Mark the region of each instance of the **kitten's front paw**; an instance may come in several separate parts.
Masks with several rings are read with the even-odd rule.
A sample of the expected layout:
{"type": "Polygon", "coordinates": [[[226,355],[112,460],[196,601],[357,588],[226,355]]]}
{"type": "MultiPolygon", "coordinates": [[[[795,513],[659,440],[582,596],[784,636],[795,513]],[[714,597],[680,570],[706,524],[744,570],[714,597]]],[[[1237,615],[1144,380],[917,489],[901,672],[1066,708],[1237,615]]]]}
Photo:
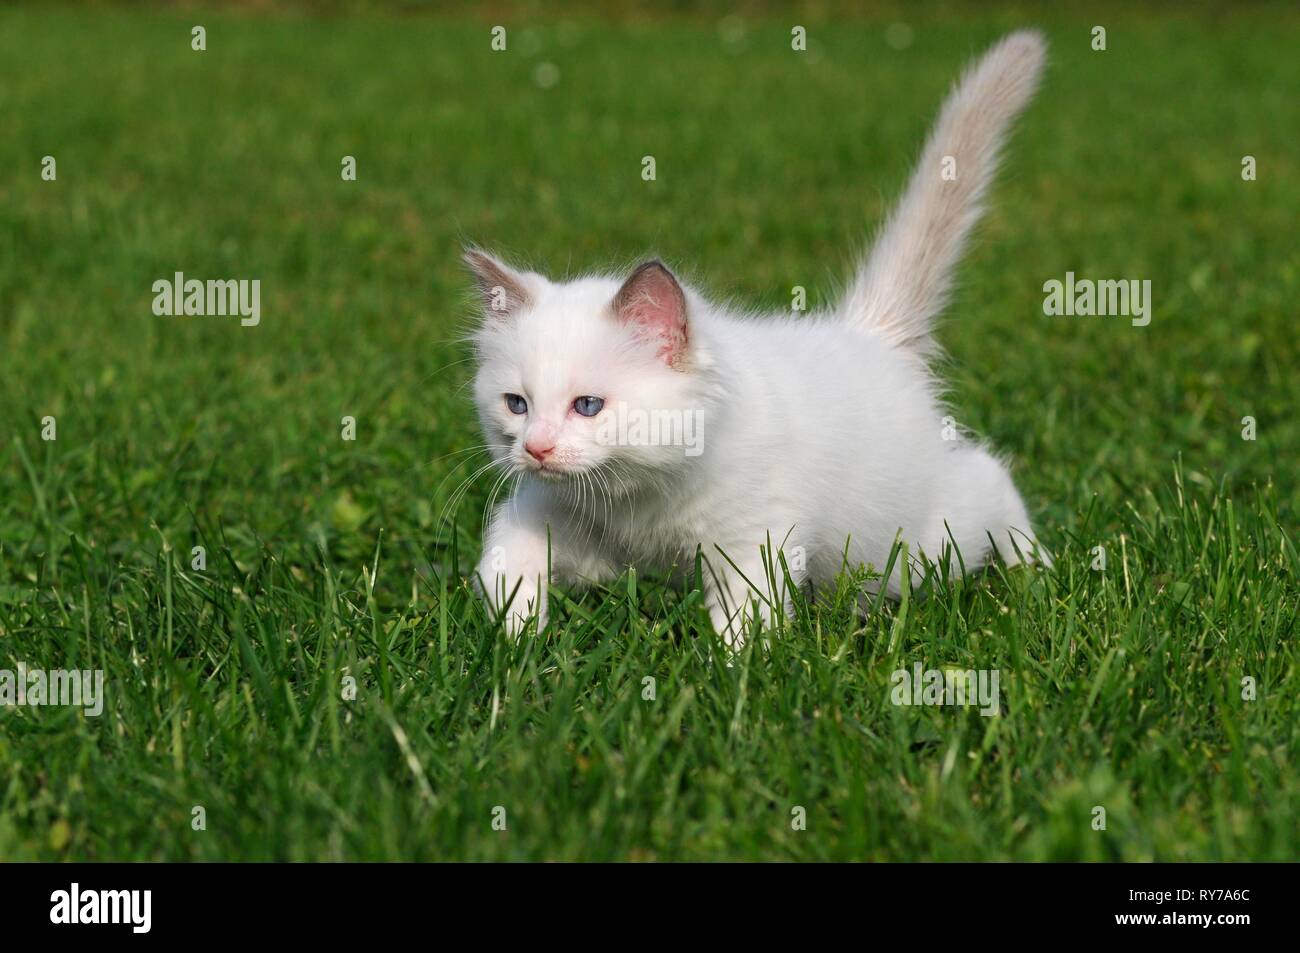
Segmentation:
{"type": "Polygon", "coordinates": [[[487,558],[480,564],[477,574],[478,588],[494,617],[501,620],[506,634],[516,640],[527,628],[531,619],[535,616],[537,621],[537,631],[541,631],[546,621],[546,594],[541,574],[512,576],[494,569],[487,558]]]}

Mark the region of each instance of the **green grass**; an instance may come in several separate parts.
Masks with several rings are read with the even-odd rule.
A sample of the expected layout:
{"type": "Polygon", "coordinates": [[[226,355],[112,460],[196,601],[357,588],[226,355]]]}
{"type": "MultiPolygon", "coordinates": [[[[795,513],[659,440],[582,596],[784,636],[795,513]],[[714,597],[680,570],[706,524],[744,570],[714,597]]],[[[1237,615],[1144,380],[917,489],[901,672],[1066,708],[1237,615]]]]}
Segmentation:
{"type": "Polygon", "coordinates": [[[1232,17],[1171,6],[1139,15],[1116,6],[1100,14],[953,7],[862,16],[749,16],[740,42],[724,42],[714,14],[615,23],[515,14],[505,55],[488,50],[488,21],[367,13],[353,18],[17,7],[0,11],[0,667],[103,668],[109,701],[100,719],[61,708],[0,708],[0,859],[1294,859],[1300,838],[1296,547],[1300,450],[1296,221],[1300,221],[1300,16],[1279,6],[1232,17]],[[559,274],[662,254],[718,296],[779,308],[804,284],[815,307],[842,287],[848,261],[902,183],[945,89],[968,57],[1010,27],[1042,25],[1054,50],[1048,83],[1019,130],[945,328],[955,416],[1008,453],[1058,568],[1046,574],[989,572],[856,618],[846,598],[800,608],[797,620],[726,668],[695,593],[630,574],[606,590],[562,598],[543,638],[505,642],[466,589],[489,485],[476,483],[442,523],[477,432],[466,393],[468,296],[457,247],[469,237],[559,274]],[[1003,715],[889,704],[890,672],[917,663],[1000,670],[1003,715]],[[173,273],[262,279],[262,323],[153,316],[150,284],[173,273]],[[1152,279],[1154,320],[1044,317],[1042,283],[1065,274],[1152,279]],[[885,26],[905,17],[916,33],[905,51],[885,44],[885,26]],[[790,23],[809,26],[809,54],[789,51],[790,23]],[[541,61],[559,66],[554,89],[532,81],[541,61]],[[208,26],[208,52],[188,49],[194,22],[208,26]],[[1108,26],[1108,51],[1088,48],[1093,22],[1108,26]],[[340,181],[340,158],[357,156],[359,181],[340,181]],[[657,156],[658,181],[640,180],[644,154],[657,156]],[[1244,154],[1258,157],[1258,181],[1241,181],[1244,154]],[[343,415],[357,418],[356,442],[339,439],[343,415]],[[45,154],[57,157],[57,182],[39,178],[45,154]],[[44,416],[57,417],[57,441],[40,439],[44,416]],[[341,700],[343,675],[358,679],[357,699],[341,700]],[[791,830],[792,807],[807,809],[807,831],[791,830]],[[1240,439],[1245,415],[1258,420],[1258,440],[1240,439]],[[1090,569],[1096,545],[1107,547],[1107,571],[1090,569]],[[207,548],[207,571],[190,569],[196,545],[207,548]],[[193,806],[206,808],[207,830],[191,830],[193,806]],[[1257,679],[1257,699],[1242,701],[1242,677],[1257,679]],[[1093,806],[1106,807],[1107,830],[1092,830],[1093,806]]]}

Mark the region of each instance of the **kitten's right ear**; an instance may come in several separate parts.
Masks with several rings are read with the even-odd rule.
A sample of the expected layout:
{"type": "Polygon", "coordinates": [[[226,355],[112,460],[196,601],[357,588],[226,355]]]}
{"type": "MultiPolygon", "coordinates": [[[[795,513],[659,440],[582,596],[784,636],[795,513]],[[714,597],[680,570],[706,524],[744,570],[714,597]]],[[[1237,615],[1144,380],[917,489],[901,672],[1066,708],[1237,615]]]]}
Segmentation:
{"type": "Polygon", "coordinates": [[[687,356],[688,333],[687,302],[683,290],[675,277],[658,259],[648,261],[637,267],[619,290],[613,302],[613,311],[620,320],[636,329],[643,337],[656,341],[659,347],[659,354],[670,366],[679,367],[687,356]]]}
{"type": "Polygon", "coordinates": [[[465,249],[463,259],[473,275],[483,297],[484,310],[489,316],[508,317],[531,305],[532,300],[527,288],[527,282],[525,277],[491,255],[475,247],[465,249]]]}

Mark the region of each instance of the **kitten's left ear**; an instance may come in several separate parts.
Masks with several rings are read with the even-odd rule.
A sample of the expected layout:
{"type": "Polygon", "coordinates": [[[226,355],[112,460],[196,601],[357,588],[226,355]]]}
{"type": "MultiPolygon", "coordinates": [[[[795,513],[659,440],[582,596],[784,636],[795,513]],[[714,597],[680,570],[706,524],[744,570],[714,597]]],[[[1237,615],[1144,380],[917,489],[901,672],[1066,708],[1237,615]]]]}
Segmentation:
{"type": "Polygon", "coordinates": [[[671,366],[679,366],[686,358],[688,338],[686,297],[679,283],[669,270],[659,260],[651,260],[637,267],[613,299],[613,311],[619,319],[635,327],[642,334],[660,344],[659,355],[671,366]]]}
{"type": "Polygon", "coordinates": [[[532,305],[532,298],[528,291],[526,278],[496,258],[478,248],[470,247],[465,250],[463,259],[470,269],[483,296],[485,312],[490,316],[508,317],[532,305]]]}

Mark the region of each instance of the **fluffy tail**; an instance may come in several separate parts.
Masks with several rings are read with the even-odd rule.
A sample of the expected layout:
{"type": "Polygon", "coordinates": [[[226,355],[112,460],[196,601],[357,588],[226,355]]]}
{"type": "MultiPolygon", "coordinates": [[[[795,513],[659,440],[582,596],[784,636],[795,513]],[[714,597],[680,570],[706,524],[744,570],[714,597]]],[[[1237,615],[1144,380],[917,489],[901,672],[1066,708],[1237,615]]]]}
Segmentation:
{"type": "Polygon", "coordinates": [[[904,195],[888,219],[864,265],[858,271],[845,302],[846,321],[869,330],[900,346],[924,355],[933,350],[932,326],[948,299],[953,271],[968,235],[982,213],[982,199],[995,172],[1002,144],[1010,125],[1032,97],[1045,60],[1046,44],[1040,33],[1026,30],[1007,35],[965,73],[944,105],[904,195]]]}

